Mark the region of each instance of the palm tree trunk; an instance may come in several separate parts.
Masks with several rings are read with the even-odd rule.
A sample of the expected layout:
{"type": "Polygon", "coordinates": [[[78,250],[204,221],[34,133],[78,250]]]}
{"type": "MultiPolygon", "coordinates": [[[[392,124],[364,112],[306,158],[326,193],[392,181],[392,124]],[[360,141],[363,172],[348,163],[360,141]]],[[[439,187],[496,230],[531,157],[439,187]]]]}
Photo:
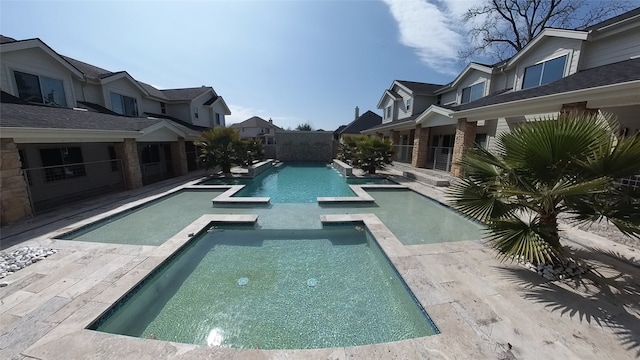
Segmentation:
{"type": "MultiPolygon", "coordinates": [[[[550,247],[557,253],[559,254],[563,252],[563,248],[560,242],[560,238],[557,217],[558,214],[554,211],[548,212],[541,212],[540,215],[541,218],[540,223],[544,228],[545,232],[545,239],[550,247]]],[[[564,262],[564,260],[561,256],[560,260],[564,262]]]]}

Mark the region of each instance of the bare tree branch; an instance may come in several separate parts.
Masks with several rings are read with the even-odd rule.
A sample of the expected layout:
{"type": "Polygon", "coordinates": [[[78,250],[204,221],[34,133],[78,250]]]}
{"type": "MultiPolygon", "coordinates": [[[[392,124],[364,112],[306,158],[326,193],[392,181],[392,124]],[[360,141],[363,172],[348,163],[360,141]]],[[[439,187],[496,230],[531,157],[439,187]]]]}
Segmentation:
{"type": "Polygon", "coordinates": [[[462,17],[463,22],[471,25],[470,36],[472,40],[471,46],[460,52],[459,57],[461,61],[469,61],[473,56],[480,55],[487,56],[497,61],[504,60],[523,48],[546,27],[551,27],[571,29],[583,29],[598,22],[602,21],[629,10],[634,7],[632,1],[622,0],[597,1],[593,0],[485,0],[484,4],[468,9],[462,17]]]}

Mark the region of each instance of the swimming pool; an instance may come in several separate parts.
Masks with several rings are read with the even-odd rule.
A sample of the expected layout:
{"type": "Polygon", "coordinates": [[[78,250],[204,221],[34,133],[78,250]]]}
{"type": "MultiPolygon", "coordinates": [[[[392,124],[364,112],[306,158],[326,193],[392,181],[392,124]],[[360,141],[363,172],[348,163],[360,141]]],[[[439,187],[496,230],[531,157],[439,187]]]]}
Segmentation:
{"type": "Polygon", "coordinates": [[[271,168],[253,179],[211,179],[204,181],[201,185],[246,185],[233,197],[269,197],[271,203],[315,203],[318,197],[350,197],[355,196],[354,192],[350,189],[349,184],[396,184],[388,179],[347,179],[329,165],[322,163],[287,163],[281,166],[271,168]]]}
{"type": "Polygon", "coordinates": [[[437,329],[412,295],[369,233],[363,227],[350,225],[336,225],[314,230],[270,230],[233,227],[219,227],[193,240],[166,264],[154,273],[109,312],[90,327],[100,331],[169,341],[241,348],[282,349],[304,349],[361,345],[421,337],[437,333],[437,329]]]}
{"type": "Polygon", "coordinates": [[[323,205],[316,203],[278,203],[265,207],[250,207],[244,206],[222,207],[212,206],[211,199],[221,194],[224,190],[204,190],[186,189],[123,213],[94,223],[72,232],[61,235],[59,239],[95,242],[146,245],[159,245],[203,214],[255,214],[259,216],[258,227],[264,229],[318,229],[322,227],[320,216],[326,214],[347,214],[372,213],[382,220],[403,244],[410,245],[472,240],[481,238],[481,226],[462,217],[447,207],[439,203],[407,189],[368,189],[368,193],[376,200],[374,204],[353,204],[323,205]]]}

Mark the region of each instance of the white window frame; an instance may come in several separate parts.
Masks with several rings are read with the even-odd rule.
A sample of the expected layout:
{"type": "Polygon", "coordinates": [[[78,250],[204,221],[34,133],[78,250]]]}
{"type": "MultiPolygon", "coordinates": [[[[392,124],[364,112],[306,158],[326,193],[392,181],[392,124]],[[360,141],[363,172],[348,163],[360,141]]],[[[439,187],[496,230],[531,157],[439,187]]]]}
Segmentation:
{"type": "MultiPolygon", "coordinates": [[[[530,65],[524,67],[524,69],[522,72],[522,76],[520,89],[523,90],[529,89],[541,86],[541,82],[544,75],[544,69],[545,65],[544,64],[549,62],[560,58],[565,57],[565,61],[562,75],[560,79],[567,76],[568,66],[570,56],[569,52],[550,58],[548,58],[530,65]],[[539,65],[542,65],[542,69],[538,81],[538,85],[525,88],[525,76],[528,69],[539,65]]],[[[560,80],[557,79],[553,81],[560,80]]]]}

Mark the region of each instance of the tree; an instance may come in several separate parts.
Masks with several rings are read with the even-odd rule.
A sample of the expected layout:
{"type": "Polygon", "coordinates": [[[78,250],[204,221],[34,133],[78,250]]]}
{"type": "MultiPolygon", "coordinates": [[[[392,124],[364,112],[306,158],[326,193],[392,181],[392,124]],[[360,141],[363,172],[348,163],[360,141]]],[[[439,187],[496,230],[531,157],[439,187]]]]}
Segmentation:
{"type": "Polygon", "coordinates": [[[376,137],[366,137],[365,136],[356,138],[350,137],[345,137],[339,153],[338,158],[349,163],[355,167],[363,170],[370,174],[375,174],[376,169],[382,169],[388,164],[392,164],[393,148],[393,144],[390,140],[386,140],[376,137]]]}
{"type": "Polygon", "coordinates": [[[614,180],[640,174],[640,136],[616,139],[617,127],[610,117],[579,115],[563,115],[555,119],[525,123],[512,132],[498,136],[495,154],[481,148],[471,149],[464,154],[460,163],[465,173],[465,178],[452,185],[449,194],[453,208],[462,214],[483,223],[488,229],[487,241],[503,259],[514,257],[536,264],[566,264],[566,256],[560,241],[558,215],[565,213],[570,221],[585,223],[607,219],[624,233],[638,237],[640,233],[640,197],[638,192],[616,184],[614,180]]]}
{"type": "Polygon", "coordinates": [[[495,60],[504,60],[522,49],[546,27],[578,29],[584,28],[619,14],[632,8],[632,4],[627,1],[612,0],[604,2],[598,2],[586,0],[485,0],[483,4],[469,9],[463,16],[463,21],[471,27],[470,34],[473,41],[470,47],[465,50],[460,51],[459,56],[462,60],[469,60],[472,56],[484,54],[495,60]]]}
{"type": "Polygon", "coordinates": [[[306,123],[302,124],[300,124],[294,129],[297,131],[312,131],[313,129],[311,125],[312,124],[306,123]]]}
{"type": "Polygon", "coordinates": [[[219,166],[223,173],[230,173],[232,165],[250,165],[253,161],[262,157],[262,148],[261,144],[241,139],[237,131],[232,128],[218,127],[201,132],[201,139],[195,142],[196,146],[200,147],[200,152],[199,161],[204,164],[207,170],[219,166]]]}

